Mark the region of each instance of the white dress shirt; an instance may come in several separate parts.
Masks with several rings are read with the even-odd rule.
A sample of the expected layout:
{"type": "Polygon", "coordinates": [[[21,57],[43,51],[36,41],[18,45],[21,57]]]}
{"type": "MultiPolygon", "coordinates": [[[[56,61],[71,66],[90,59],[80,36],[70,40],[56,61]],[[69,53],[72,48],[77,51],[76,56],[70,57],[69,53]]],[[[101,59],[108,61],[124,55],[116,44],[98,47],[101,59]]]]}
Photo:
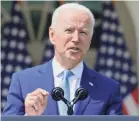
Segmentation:
{"type": "MultiPolygon", "coordinates": [[[[75,96],[75,92],[77,88],[79,88],[82,75],[83,69],[83,62],[80,62],[77,66],[70,70],[74,75],[70,77],[69,77],[70,93],[70,101],[71,101],[73,100],[75,96]]],[[[52,63],[53,72],[54,78],[54,86],[56,87],[60,87],[61,82],[63,78],[63,71],[67,69],[64,69],[58,62],[54,56],[52,63]]],[[[62,115],[60,111],[59,109],[60,116],[61,115],[62,115]]],[[[61,105],[58,105],[58,109],[60,106],[61,105]]]]}

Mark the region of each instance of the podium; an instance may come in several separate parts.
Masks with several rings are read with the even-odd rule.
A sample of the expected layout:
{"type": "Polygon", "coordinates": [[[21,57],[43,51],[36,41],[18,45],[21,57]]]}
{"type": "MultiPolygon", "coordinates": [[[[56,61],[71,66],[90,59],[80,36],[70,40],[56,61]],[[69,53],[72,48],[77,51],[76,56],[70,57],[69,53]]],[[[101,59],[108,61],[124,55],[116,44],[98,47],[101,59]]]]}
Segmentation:
{"type": "Polygon", "coordinates": [[[98,116],[100,115],[92,116],[86,116],[80,115],[82,116],[3,116],[1,117],[1,121],[139,121],[139,116],[115,116],[117,115],[113,116],[115,115],[111,116],[106,116],[102,115],[98,116]]]}

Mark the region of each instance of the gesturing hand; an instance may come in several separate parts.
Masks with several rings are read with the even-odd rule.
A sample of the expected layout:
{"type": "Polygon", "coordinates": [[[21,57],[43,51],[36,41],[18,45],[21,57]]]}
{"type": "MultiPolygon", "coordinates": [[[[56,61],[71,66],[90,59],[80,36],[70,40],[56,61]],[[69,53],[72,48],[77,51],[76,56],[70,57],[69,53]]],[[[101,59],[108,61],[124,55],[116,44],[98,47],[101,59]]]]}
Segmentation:
{"type": "Polygon", "coordinates": [[[33,115],[36,116],[41,115],[43,113],[47,106],[47,100],[49,93],[46,91],[40,88],[39,88],[34,91],[30,93],[28,93],[25,99],[25,113],[29,116],[33,115]]]}

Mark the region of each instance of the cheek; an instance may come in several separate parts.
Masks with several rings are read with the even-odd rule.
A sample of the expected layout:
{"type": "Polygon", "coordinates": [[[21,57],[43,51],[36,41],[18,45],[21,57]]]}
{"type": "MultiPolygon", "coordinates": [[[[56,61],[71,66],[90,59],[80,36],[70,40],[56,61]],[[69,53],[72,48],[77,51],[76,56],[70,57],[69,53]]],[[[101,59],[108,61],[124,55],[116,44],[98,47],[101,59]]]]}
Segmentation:
{"type": "Polygon", "coordinates": [[[83,41],[83,44],[82,45],[84,50],[88,50],[88,49],[90,46],[90,41],[85,41],[87,40],[83,41]]]}
{"type": "Polygon", "coordinates": [[[68,38],[67,38],[63,36],[61,37],[60,35],[59,38],[55,39],[57,40],[56,45],[56,47],[60,50],[65,50],[67,48],[68,44],[68,38]]]}
{"type": "Polygon", "coordinates": [[[64,35],[60,38],[60,42],[59,45],[60,43],[62,47],[65,48],[67,47],[71,40],[71,37],[69,36],[64,36],[64,35]]]}

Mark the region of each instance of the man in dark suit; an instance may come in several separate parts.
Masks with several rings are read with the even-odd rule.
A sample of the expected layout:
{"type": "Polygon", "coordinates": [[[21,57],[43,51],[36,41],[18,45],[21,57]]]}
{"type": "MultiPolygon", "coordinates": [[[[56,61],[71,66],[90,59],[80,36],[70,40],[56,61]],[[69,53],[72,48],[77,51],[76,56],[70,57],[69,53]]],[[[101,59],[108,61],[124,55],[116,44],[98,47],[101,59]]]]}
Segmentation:
{"type": "Polygon", "coordinates": [[[120,84],[116,81],[102,75],[88,68],[84,62],[82,61],[84,57],[89,49],[94,28],[95,20],[93,15],[89,9],[79,4],[75,3],[69,3],[61,6],[55,10],[52,18],[52,22],[49,31],[50,42],[54,45],[55,51],[55,55],[53,59],[46,63],[42,65],[24,70],[13,74],[12,80],[9,91],[7,99],[7,104],[4,110],[3,114],[6,115],[66,115],[67,109],[65,104],[61,101],[57,102],[53,100],[51,96],[51,92],[54,87],[59,87],[63,88],[65,92],[65,96],[71,101],[74,97],[75,92],[78,87],[82,87],[88,90],[89,95],[85,100],[77,102],[74,107],[74,115],[118,115],[122,114],[122,102],[120,94],[120,84]]]}

